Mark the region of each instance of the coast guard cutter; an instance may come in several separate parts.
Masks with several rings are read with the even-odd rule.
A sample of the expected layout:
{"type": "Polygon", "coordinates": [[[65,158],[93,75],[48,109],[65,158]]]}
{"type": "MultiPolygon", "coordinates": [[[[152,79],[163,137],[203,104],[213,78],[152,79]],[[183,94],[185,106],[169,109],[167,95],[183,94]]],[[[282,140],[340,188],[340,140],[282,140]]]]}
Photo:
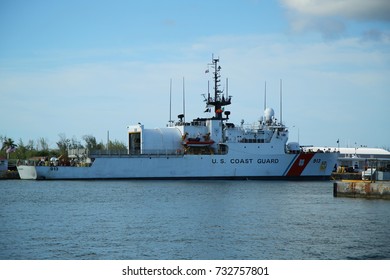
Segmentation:
{"type": "Polygon", "coordinates": [[[232,103],[232,98],[223,92],[220,88],[220,72],[219,59],[213,58],[209,65],[212,69],[213,83],[213,93],[205,95],[206,106],[214,111],[214,116],[206,118],[196,118],[189,122],[185,121],[184,115],[179,115],[178,120],[163,128],[149,129],[140,124],[128,126],[128,148],[126,153],[113,155],[109,154],[86,154],[84,159],[71,166],[67,164],[51,164],[19,165],[18,169],[21,179],[179,179],[320,179],[329,179],[337,161],[338,155],[337,151],[312,151],[308,149],[303,150],[297,142],[288,143],[288,128],[275,118],[273,109],[267,107],[257,124],[249,128],[241,124],[237,125],[229,122],[230,112],[224,109],[232,103]]]}

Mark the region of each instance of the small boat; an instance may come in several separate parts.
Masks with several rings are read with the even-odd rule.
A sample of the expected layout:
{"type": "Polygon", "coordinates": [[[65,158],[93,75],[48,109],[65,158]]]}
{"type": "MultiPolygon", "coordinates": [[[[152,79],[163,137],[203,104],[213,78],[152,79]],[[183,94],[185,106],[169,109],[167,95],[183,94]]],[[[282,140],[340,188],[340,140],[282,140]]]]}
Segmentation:
{"type": "Polygon", "coordinates": [[[211,140],[212,141],[194,141],[188,140],[184,142],[184,145],[190,147],[206,147],[211,145],[215,142],[211,140]]]}

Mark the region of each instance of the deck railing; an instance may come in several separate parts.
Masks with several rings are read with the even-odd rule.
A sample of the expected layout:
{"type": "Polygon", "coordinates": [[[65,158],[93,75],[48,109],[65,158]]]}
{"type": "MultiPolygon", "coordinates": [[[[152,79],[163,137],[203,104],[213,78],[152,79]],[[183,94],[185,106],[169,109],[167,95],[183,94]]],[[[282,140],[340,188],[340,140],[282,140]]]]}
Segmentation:
{"type": "Polygon", "coordinates": [[[184,155],[183,154],[183,150],[179,149],[175,150],[154,150],[150,149],[152,150],[143,150],[142,153],[139,151],[131,151],[130,153],[126,150],[103,150],[91,151],[89,154],[90,157],[144,157],[171,157],[175,156],[175,157],[184,155]]]}

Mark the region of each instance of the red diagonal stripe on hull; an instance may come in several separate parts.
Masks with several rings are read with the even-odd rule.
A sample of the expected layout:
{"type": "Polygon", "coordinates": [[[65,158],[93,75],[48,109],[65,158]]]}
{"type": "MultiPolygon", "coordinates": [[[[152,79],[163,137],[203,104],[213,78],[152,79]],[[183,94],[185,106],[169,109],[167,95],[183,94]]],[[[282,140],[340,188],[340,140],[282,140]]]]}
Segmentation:
{"type": "Polygon", "coordinates": [[[298,156],[293,164],[289,170],[286,176],[300,176],[303,171],[314,155],[314,153],[303,153],[298,156]]]}

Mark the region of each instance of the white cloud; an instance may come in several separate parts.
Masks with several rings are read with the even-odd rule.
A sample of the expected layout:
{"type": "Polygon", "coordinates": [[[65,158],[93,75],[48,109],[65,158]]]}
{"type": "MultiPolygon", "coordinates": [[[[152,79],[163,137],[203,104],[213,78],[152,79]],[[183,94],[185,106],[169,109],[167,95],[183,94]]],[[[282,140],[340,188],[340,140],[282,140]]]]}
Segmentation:
{"type": "MultiPolygon", "coordinates": [[[[348,28],[349,22],[372,23],[386,23],[390,22],[390,5],[388,0],[372,0],[368,1],[362,0],[329,0],[325,1],[319,0],[280,0],[283,6],[286,8],[292,29],[297,32],[308,31],[314,31],[319,32],[323,35],[325,39],[333,39],[345,34],[348,28]]],[[[376,31],[387,35],[386,30],[381,31],[376,31]]],[[[374,38],[380,38],[386,35],[378,35],[374,38]]]]}
{"type": "Polygon", "coordinates": [[[344,17],[356,20],[361,20],[378,21],[376,20],[390,21],[390,5],[388,0],[372,0],[368,1],[364,0],[325,0],[327,1],[319,0],[281,0],[287,8],[300,14],[318,17],[344,17]]]}

